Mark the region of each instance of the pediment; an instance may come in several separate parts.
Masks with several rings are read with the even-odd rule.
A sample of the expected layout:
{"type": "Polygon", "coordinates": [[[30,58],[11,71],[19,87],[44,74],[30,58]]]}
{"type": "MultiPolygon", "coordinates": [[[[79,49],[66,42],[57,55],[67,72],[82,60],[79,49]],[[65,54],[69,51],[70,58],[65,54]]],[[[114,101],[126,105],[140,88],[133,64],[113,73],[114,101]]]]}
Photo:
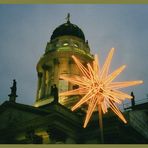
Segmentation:
{"type": "Polygon", "coordinates": [[[18,108],[14,106],[0,106],[0,129],[2,129],[10,127],[14,127],[15,125],[16,124],[25,122],[29,121],[28,122],[34,119],[35,118],[43,116],[37,112],[32,112],[26,108],[21,108],[21,106],[18,107],[18,108]]]}

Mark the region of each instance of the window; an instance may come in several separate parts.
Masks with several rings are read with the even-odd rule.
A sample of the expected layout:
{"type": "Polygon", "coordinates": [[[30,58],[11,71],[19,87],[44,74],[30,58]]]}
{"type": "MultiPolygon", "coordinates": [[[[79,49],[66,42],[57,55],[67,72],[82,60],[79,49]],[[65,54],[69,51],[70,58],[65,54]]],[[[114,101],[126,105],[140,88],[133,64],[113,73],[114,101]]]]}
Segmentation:
{"type": "Polygon", "coordinates": [[[79,87],[78,85],[73,85],[73,90],[76,89],[80,88],[79,87]]]}
{"type": "Polygon", "coordinates": [[[59,79],[59,92],[69,91],[68,90],[68,81],[62,80],[64,79],[59,79]]]}
{"type": "Polygon", "coordinates": [[[74,43],[74,47],[78,48],[79,47],[78,44],[74,43]]]}
{"type": "Polygon", "coordinates": [[[64,42],[63,45],[64,46],[68,46],[69,45],[68,42],[64,42]]]}

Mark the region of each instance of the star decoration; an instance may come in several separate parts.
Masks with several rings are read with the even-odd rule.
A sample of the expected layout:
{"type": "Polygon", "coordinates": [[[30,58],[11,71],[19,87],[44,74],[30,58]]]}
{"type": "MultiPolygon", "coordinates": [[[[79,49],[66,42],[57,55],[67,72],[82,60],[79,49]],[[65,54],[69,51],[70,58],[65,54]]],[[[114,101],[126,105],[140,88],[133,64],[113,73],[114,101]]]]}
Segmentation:
{"type": "Polygon", "coordinates": [[[85,128],[87,125],[89,121],[92,114],[96,108],[97,107],[99,112],[100,108],[104,114],[108,111],[108,108],[111,108],[114,113],[125,123],[127,123],[126,119],[124,117],[121,112],[116,105],[117,104],[121,104],[126,98],[128,99],[132,99],[132,96],[129,95],[119,90],[121,88],[123,88],[143,83],[144,82],[140,80],[136,81],[112,82],[124,69],[127,66],[123,65],[111,73],[109,75],[109,69],[112,58],[114,52],[114,48],[112,48],[109,53],[101,70],[99,62],[97,55],[95,55],[94,60],[91,65],[89,62],[86,67],[81,63],[79,59],[77,59],[73,54],[72,57],[82,74],[82,76],[69,76],[71,77],[61,76],[60,78],[79,86],[79,88],[72,90],[60,93],[60,97],[61,96],[82,95],[83,97],[72,107],[72,111],[73,111],[80,107],[82,104],[87,103],[88,107],[83,127],[85,128]]]}

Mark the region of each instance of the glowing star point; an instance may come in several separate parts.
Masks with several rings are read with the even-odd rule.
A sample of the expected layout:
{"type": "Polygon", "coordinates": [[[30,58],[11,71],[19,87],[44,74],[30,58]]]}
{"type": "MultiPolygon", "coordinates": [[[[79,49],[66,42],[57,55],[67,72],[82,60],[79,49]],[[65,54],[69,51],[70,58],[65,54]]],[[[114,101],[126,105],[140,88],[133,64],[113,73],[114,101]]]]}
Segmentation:
{"type": "MultiPolygon", "coordinates": [[[[108,110],[108,108],[111,108],[114,113],[125,123],[127,123],[126,119],[124,117],[121,112],[116,105],[117,104],[121,104],[127,97],[127,99],[131,99],[133,98],[129,95],[119,90],[121,88],[129,87],[130,86],[142,84],[143,82],[142,80],[134,81],[114,82],[112,81],[125,69],[126,65],[123,65],[116,69],[116,70],[109,74],[109,70],[111,62],[115,49],[113,48],[112,47],[103,65],[102,70],[99,64],[99,59],[97,55],[94,56],[94,61],[90,64],[89,62],[86,67],[81,63],[79,59],[78,59],[73,55],[72,54],[72,58],[78,67],[82,74],[81,76],[69,76],[71,77],[61,76],[60,78],[70,82],[71,83],[79,86],[79,88],[65,92],[60,93],[60,97],[61,96],[82,95],[83,97],[73,106],[71,110],[73,111],[80,107],[84,104],[86,103],[88,106],[84,123],[83,127],[85,128],[87,125],[92,115],[92,114],[95,110],[97,107],[99,114],[99,116],[103,116],[100,114],[105,114],[108,110]]],[[[101,120],[103,119],[98,119],[101,120]]]]}

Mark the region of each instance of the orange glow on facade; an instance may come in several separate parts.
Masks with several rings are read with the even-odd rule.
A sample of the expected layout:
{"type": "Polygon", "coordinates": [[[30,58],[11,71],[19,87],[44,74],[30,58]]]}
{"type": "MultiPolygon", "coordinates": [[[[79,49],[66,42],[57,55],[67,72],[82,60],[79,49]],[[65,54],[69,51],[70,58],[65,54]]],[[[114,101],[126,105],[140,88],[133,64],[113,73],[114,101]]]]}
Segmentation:
{"type": "Polygon", "coordinates": [[[60,78],[70,82],[79,86],[79,88],[65,92],[60,93],[60,96],[82,95],[84,96],[72,107],[72,111],[73,111],[80,107],[82,104],[87,103],[88,107],[83,127],[85,128],[87,125],[89,121],[92,114],[96,108],[105,114],[108,110],[106,110],[110,107],[117,116],[125,123],[127,123],[127,122],[121,112],[116,105],[117,104],[121,104],[127,97],[127,99],[131,99],[133,98],[129,95],[119,90],[118,89],[127,87],[140,84],[144,82],[140,80],[138,81],[133,81],[117,82],[113,82],[114,79],[124,70],[126,66],[124,65],[120,67],[114,71],[110,74],[109,73],[108,74],[110,65],[114,51],[114,48],[112,48],[109,53],[101,70],[101,67],[100,69],[99,60],[96,54],[93,62],[92,65],[89,62],[85,68],[80,61],[73,55],[72,57],[82,74],[82,76],[72,76],[68,77],[62,76],[60,78]]]}

